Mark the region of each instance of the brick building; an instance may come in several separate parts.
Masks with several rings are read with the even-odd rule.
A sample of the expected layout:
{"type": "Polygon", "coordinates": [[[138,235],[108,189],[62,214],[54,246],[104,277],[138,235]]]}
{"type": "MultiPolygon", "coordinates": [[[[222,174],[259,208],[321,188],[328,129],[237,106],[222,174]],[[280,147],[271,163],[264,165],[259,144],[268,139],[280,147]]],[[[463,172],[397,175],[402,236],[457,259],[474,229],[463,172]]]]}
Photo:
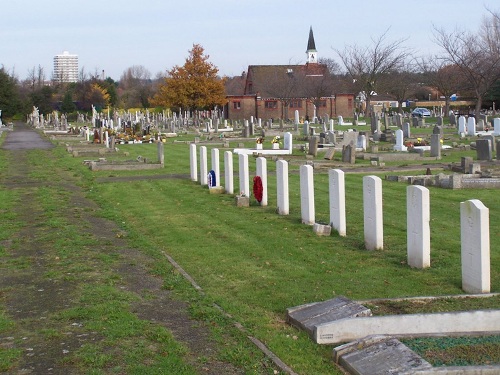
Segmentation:
{"type": "Polygon", "coordinates": [[[232,120],[250,119],[251,115],[255,118],[292,120],[297,109],[301,120],[311,120],[315,117],[329,116],[334,117],[341,115],[345,117],[352,117],[354,108],[354,95],[350,93],[339,93],[333,94],[335,90],[335,82],[326,65],[318,62],[313,33],[311,28],[309,34],[307,49],[307,62],[303,65],[249,65],[247,72],[243,72],[241,76],[231,78],[226,81],[226,93],[228,101],[225,107],[225,117],[232,120]]]}

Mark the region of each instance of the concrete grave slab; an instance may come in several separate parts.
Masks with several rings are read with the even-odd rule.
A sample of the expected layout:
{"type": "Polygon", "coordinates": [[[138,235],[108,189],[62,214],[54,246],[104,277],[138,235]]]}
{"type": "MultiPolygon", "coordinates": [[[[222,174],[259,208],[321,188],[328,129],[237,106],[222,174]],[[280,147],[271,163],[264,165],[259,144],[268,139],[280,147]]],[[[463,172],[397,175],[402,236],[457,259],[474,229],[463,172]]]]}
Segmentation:
{"type": "Polygon", "coordinates": [[[352,318],[362,316],[371,316],[371,310],[345,297],[341,296],[336,298],[321,302],[303,305],[287,309],[287,319],[289,323],[299,328],[306,330],[311,337],[313,337],[317,325],[347,318],[352,318]]]}
{"type": "Polygon", "coordinates": [[[387,336],[378,335],[376,336],[371,336],[334,348],[334,360],[351,374],[368,375],[405,374],[420,370],[432,369],[432,365],[426,361],[398,340],[387,336]]]}

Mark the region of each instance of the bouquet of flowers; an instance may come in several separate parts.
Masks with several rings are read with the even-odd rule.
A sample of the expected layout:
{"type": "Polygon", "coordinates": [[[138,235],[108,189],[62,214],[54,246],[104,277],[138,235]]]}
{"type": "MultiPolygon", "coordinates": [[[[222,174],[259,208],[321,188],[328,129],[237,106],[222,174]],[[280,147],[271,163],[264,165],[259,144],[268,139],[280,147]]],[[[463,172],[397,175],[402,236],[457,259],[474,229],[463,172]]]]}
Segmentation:
{"type": "Polygon", "coordinates": [[[271,142],[271,143],[276,144],[281,144],[280,140],[280,136],[275,136],[271,142]]]}
{"type": "Polygon", "coordinates": [[[264,138],[262,137],[260,137],[256,139],[256,143],[258,144],[262,144],[264,142],[264,138]]]}

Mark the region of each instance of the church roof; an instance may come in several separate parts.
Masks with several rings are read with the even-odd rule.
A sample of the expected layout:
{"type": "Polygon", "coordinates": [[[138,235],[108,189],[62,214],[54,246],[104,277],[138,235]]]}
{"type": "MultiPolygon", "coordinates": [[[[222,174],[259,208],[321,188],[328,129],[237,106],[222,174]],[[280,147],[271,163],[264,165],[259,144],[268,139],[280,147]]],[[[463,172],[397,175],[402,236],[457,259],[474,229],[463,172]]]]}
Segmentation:
{"type": "Polygon", "coordinates": [[[313,34],[312,25],[310,28],[308,42],[307,47],[307,51],[316,51],[315,43],[313,34]]]}
{"type": "Polygon", "coordinates": [[[289,97],[308,97],[306,90],[313,82],[324,80],[329,73],[326,65],[322,64],[307,64],[305,65],[249,65],[248,72],[244,91],[244,95],[259,95],[264,98],[289,97]]]}

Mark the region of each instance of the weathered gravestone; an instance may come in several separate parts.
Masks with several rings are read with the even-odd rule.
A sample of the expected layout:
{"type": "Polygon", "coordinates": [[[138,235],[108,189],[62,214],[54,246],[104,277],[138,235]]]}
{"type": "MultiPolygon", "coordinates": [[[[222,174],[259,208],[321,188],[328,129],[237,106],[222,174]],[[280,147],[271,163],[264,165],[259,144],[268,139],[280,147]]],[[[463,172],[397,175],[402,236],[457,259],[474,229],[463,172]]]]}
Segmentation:
{"type": "Polygon", "coordinates": [[[476,141],[476,145],[477,159],[480,160],[484,160],[491,161],[492,159],[492,151],[491,140],[487,139],[480,139],[476,141]]]}
{"type": "Polygon", "coordinates": [[[441,135],[439,134],[432,134],[430,138],[431,138],[430,156],[440,158],[441,156],[441,135]]]}
{"type": "Polygon", "coordinates": [[[318,149],[319,137],[315,136],[311,136],[309,140],[309,149],[308,154],[313,156],[316,157],[317,155],[318,149]]]}
{"type": "Polygon", "coordinates": [[[356,153],[355,146],[351,144],[347,145],[344,145],[342,149],[342,161],[347,163],[354,164],[355,164],[355,155],[356,153]]]}
{"type": "Polygon", "coordinates": [[[335,150],[333,147],[328,149],[327,150],[324,157],[325,160],[332,160],[334,156],[335,152],[335,150]]]}

